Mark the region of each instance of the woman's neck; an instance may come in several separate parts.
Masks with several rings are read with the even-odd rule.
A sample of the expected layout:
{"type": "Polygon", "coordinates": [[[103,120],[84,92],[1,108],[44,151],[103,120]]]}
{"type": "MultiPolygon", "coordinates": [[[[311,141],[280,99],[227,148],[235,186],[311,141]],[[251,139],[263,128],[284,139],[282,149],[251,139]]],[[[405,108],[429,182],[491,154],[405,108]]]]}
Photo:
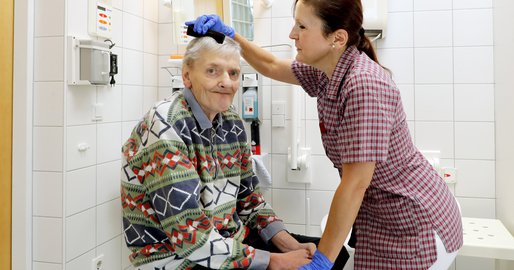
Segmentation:
{"type": "Polygon", "coordinates": [[[314,66],[319,69],[325,73],[329,80],[331,78],[340,59],[346,50],[346,48],[345,48],[341,50],[333,50],[333,52],[328,54],[327,55],[324,59],[320,61],[319,66],[318,65],[314,66]]]}

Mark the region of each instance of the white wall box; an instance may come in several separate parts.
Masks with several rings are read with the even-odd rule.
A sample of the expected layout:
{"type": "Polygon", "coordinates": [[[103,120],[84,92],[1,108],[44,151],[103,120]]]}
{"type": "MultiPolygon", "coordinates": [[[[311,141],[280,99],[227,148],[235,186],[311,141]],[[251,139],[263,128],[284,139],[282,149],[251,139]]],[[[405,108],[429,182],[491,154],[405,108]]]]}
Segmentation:
{"type": "Polygon", "coordinates": [[[105,85],[109,84],[110,74],[110,53],[109,44],[101,41],[87,40],[81,40],[72,36],[68,36],[68,76],[67,80],[69,85],[105,85]]]}

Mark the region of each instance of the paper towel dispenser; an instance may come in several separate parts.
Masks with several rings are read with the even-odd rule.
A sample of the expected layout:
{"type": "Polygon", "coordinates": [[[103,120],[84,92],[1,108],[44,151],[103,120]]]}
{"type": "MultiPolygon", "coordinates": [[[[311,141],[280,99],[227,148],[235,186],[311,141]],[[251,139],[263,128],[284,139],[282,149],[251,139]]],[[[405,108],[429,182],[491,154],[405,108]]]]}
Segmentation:
{"type": "Polygon", "coordinates": [[[364,20],[363,21],[363,27],[367,36],[373,40],[386,37],[387,16],[388,8],[388,0],[362,0],[364,20]]]}

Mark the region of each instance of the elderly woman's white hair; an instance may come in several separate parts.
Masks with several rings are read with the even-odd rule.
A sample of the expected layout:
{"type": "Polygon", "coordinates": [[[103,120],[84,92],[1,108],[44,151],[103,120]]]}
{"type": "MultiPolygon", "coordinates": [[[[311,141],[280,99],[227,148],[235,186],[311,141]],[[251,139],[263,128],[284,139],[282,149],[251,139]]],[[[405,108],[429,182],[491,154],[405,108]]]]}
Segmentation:
{"type": "Polygon", "coordinates": [[[200,57],[203,52],[214,52],[223,56],[231,57],[235,55],[240,57],[240,53],[241,49],[239,44],[229,37],[225,37],[224,41],[221,45],[211,37],[206,36],[193,39],[188,45],[183,59],[183,65],[188,65],[186,66],[192,67],[193,63],[200,57]]]}

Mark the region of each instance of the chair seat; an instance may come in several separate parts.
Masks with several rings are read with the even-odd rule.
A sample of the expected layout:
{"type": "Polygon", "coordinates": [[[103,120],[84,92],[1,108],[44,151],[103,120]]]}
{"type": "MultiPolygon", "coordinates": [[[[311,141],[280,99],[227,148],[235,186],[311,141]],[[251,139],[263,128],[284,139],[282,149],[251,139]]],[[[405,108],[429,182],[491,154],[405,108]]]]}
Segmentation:
{"type": "Polygon", "coordinates": [[[466,256],[501,259],[508,260],[514,260],[514,238],[499,219],[470,218],[462,217],[464,236],[464,242],[463,247],[459,250],[459,255],[466,256]]]}

